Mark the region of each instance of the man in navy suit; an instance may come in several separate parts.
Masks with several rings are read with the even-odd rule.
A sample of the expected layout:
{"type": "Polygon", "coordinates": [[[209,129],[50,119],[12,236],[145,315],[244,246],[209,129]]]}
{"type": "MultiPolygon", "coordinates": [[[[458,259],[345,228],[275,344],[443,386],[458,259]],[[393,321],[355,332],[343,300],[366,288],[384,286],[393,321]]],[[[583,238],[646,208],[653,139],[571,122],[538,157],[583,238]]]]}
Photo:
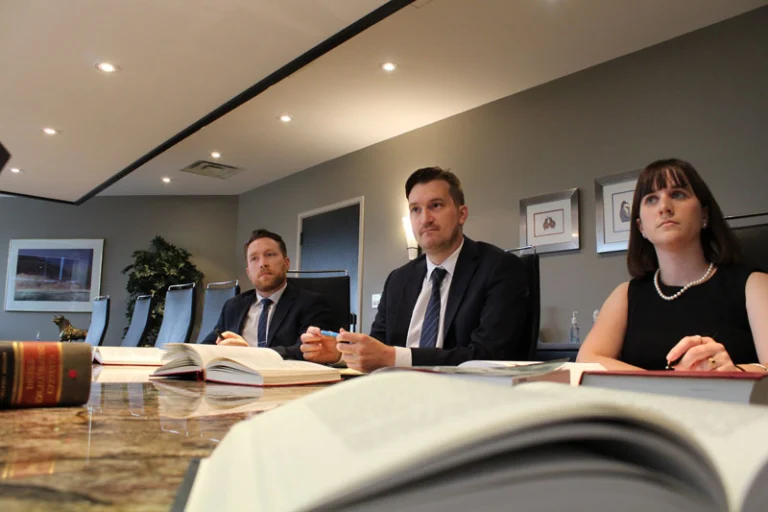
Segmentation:
{"type": "Polygon", "coordinates": [[[475,242],[462,234],[468,212],[460,182],[454,174],[436,167],[418,169],[408,179],[405,186],[412,227],[424,255],[391,272],[385,283],[377,314],[369,335],[342,331],[336,339],[322,335],[315,326],[300,337],[305,360],[328,363],[343,360],[349,367],[367,372],[386,366],[456,365],[471,359],[527,359],[529,350],[523,331],[528,309],[528,281],[522,262],[515,256],[487,243],[475,242]]]}
{"type": "Polygon", "coordinates": [[[333,328],[330,307],[323,296],[299,288],[287,281],[287,274],[290,264],[285,243],[280,235],[261,229],[253,232],[245,245],[246,271],[255,289],[243,293],[227,301],[224,305],[214,331],[207,336],[201,343],[262,347],[268,347],[277,351],[285,358],[301,359],[300,335],[311,326],[333,328]],[[216,333],[216,329],[222,334],[220,338],[216,333]]]}

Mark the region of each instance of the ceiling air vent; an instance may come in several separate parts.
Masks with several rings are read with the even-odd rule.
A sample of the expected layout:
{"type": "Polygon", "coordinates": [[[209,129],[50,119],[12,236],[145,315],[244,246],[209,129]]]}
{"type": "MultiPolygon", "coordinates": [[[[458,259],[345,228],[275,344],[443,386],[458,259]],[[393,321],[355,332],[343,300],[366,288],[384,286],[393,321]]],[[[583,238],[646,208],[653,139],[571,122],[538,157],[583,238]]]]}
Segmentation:
{"type": "Polygon", "coordinates": [[[228,165],[203,160],[199,160],[182,169],[180,171],[224,180],[242,172],[244,169],[228,165]]]}

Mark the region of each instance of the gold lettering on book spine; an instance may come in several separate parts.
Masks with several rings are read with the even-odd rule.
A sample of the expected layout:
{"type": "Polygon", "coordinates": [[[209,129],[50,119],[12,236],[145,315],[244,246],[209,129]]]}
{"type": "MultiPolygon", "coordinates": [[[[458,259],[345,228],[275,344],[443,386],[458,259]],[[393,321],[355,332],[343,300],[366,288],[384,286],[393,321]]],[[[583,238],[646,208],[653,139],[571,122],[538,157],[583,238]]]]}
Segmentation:
{"type": "Polygon", "coordinates": [[[14,378],[13,395],[12,404],[15,405],[20,404],[23,393],[23,351],[20,342],[13,342],[14,362],[14,370],[15,368],[14,378]]]}
{"type": "Polygon", "coordinates": [[[57,344],[57,351],[56,355],[58,367],[58,377],[56,381],[57,386],[56,393],[56,404],[60,403],[61,399],[62,392],[64,385],[63,377],[64,365],[63,348],[62,344],[57,344]]]}

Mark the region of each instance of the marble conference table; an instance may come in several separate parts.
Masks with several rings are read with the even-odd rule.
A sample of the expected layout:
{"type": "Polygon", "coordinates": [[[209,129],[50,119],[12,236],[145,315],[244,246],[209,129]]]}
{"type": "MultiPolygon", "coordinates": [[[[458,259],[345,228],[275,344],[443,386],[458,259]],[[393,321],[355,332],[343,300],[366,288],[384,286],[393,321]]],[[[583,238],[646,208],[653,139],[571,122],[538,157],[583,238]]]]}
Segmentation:
{"type": "Polygon", "coordinates": [[[265,389],[188,381],[148,380],[150,369],[112,368],[95,367],[89,402],[85,406],[56,408],[21,409],[0,411],[0,511],[90,511],[113,510],[149,511],[169,510],[190,460],[208,456],[233,424],[322,388],[318,386],[309,386],[265,389]]]}

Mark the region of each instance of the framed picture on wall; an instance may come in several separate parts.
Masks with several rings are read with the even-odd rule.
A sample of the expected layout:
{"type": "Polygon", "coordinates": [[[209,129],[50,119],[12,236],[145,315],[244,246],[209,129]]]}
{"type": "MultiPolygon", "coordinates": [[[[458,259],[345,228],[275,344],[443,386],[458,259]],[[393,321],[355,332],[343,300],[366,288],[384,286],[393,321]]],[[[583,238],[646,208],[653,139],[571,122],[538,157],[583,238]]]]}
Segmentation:
{"type": "Polygon", "coordinates": [[[561,192],[548,194],[520,200],[520,246],[534,245],[539,253],[544,253],[579,249],[579,196],[577,187],[561,192]]]}
{"type": "Polygon", "coordinates": [[[631,208],[634,191],[640,171],[636,170],[595,179],[597,252],[602,253],[621,251],[627,250],[631,223],[631,208]]]}
{"type": "Polygon", "coordinates": [[[83,312],[92,312],[92,301],[99,295],[102,263],[103,239],[19,239],[10,241],[6,286],[5,311],[83,312]]]}

